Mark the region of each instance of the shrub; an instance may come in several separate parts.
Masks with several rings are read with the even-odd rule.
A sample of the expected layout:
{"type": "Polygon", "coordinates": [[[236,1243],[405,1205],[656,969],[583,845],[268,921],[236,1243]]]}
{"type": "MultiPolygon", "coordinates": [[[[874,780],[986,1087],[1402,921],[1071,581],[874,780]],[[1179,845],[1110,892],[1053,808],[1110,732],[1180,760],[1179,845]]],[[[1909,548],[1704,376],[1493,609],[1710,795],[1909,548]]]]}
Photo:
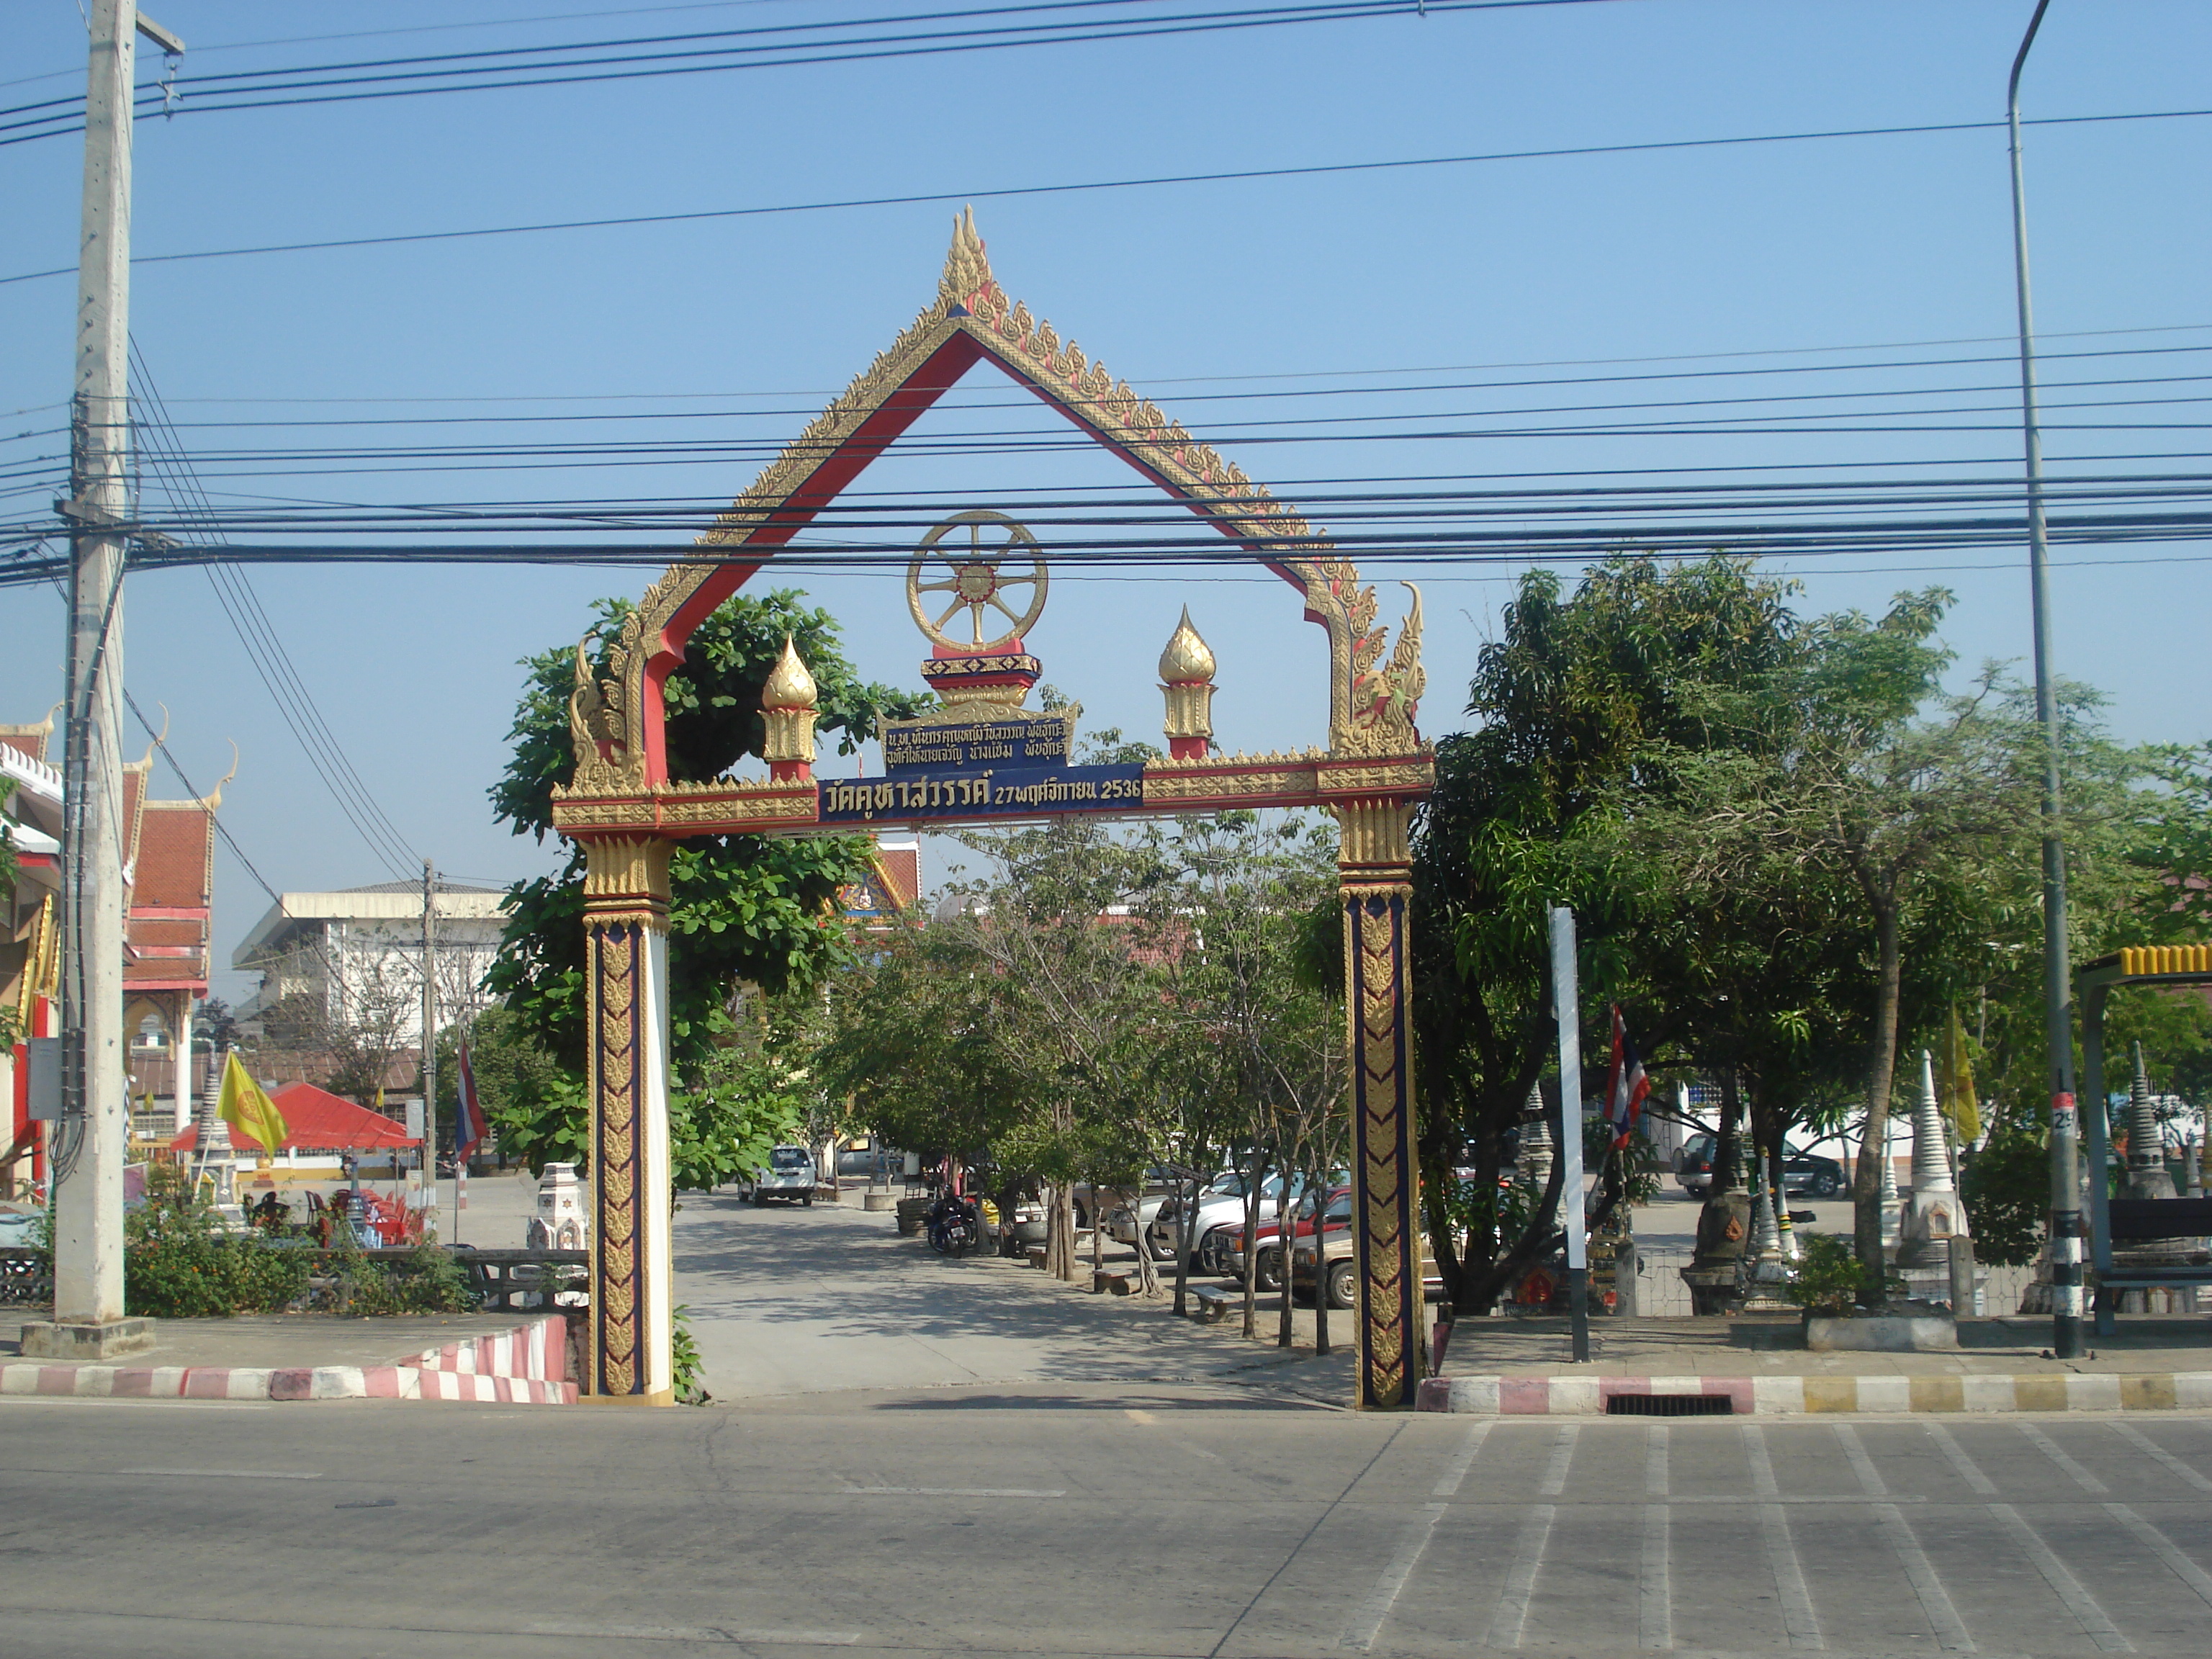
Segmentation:
{"type": "Polygon", "coordinates": [[[468,1310],[477,1304],[466,1273],[452,1254],[434,1245],[418,1246],[402,1261],[371,1260],[359,1250],[349,1227],[334,1231],[335,1246],[320,1269],[327,1281],[313,1300],[320,1310],[365,1317],[468,1310]]]}
{"type": "Polygon", "coordinates": [[[181,1188],[149,1193],[146,1206],[125,1216],[125,1304],[130,1314],[168,1318],[226,1317],[240,1312],[280,1311],[307,1294],[312,1255],[303,1249],[268,1249],[252,1238],[227,1235],[212,1208],[181,1188]]]}
{"type": "Polygon", "coordinates": [[[2043,1245],[2051,1201],[2050,1162],[2045,1141],[2040,1134],[2013,1130],[2002,1133],[1980,1152],[1966,1160],[1960,1184],[1978,1261],[1993,1265],[2023,1266],[2037,1261],[2043,1245]]]}
{"type": "MultiPolygon", "coordinates": [[[[1817,1234],[1802,1237],[1802,1260],[1784,1293],[1790,1301],[1810,1313],[1830,1317],[1850,1315],[1866,1299],[1867,1273],[1856,1257],[1852,1239],[1844,1236],[1817,1234]]],[[[1901,1276],[1888,1272],[1881,1286],[1881,1298],[1904,1295],[1905,1286],[1901,1276]]]]}

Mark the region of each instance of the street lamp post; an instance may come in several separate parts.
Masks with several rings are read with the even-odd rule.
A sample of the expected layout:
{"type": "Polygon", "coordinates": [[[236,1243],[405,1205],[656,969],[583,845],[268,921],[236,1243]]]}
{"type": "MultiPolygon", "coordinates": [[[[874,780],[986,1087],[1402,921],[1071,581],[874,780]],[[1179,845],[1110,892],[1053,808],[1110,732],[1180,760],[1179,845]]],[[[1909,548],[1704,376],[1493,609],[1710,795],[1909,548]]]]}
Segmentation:
{"type": "Polygon", "coordinates": [[[2007,96],[2029,538],[2036,710],[2045,742],[2042,846],[2046,1026],[2052,1093],[2051,1148],[2051,1212],[2050,1242],[2055,1353],[2062,1358],[2081,1354],[2083,1304],[2077,1113],[2075,1102],[2064,854],[2061,827],[2060,724],[2051,669],[2047,537],[2033,337],[2033,332],[2020,131],[2019,94],[2021,71],[2051,0],[2039,0],[2012,65],[2007,96]]]}

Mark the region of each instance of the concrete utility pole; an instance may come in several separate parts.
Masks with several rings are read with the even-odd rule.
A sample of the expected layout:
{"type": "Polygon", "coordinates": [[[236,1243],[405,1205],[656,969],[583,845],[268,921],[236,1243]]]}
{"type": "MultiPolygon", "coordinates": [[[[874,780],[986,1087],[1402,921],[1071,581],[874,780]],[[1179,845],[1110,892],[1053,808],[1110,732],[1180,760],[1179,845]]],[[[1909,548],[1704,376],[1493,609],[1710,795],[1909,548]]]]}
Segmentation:
{"type": "Polygon", "coordinates": [[[422,1196],[426,1212],[434,1206],[435,1196],[435,1141],[436,1066],[435,1043],[437,1006],[435,973],[435,872],[433,861],[426,857],[423,862],[422,1025],[423,1108],[423,1139],[422,1149],[422,1196]]]}
{"type": "Polygon", "coordinates": [[[1577,1364],[1590,1360],[1588,1305],[1587,1220],[1583,1166],[1583,1121],[1576,933],[1571,909],[1555,906],[1549,913],[1560,1077],[1560,1154],[1564,1165],[1559,1214],[1565,1232],[1571,1324],[1571,1358],[1577,1364]]]}
{"type": "MultiPolygon", "coordinates": [[[[2061,1359],[2083,1353],[2079,1126],[2075,1092],[2065,869],[2061,812],[2060,722],[2052,678],[2047,571],[2048,556],[2019,114],[2020,77],[2050,0],[2039,0],[2011,69],[2007,97],[2029,538],[2036,712],[2045,738],[2042,848],[2046,1030],[2052,1097],[2051,1152],[2051,1208],[2050,1242],[2055,1354],[2061,1359]]],[[[2091,1102],[2093,1110],[2104,1112],[2104,1101],[2091,1102]]]]}
{"type": "Polygon", "coordinates": [[[145,32],[167,52],[181,52],[182,42],[137,13],[135,0],[93,0],[90,15],[72,439],[71,498],[59,506],[70,522],[73,548],[67,672],[62,937],[63,1115],[51,1140],[56,1315],[52,1323],[25,1327],[22,1351],[42,1357],[98,1358],[151,1345],[148,1322],[124,1318],[122,1176],[129,1130],[122,976],[124,902],[121,862],[123,781],[119,722],[123,666],[121,604],[129,495],[128,321],[132,114],[137,33],[145,32]]]}

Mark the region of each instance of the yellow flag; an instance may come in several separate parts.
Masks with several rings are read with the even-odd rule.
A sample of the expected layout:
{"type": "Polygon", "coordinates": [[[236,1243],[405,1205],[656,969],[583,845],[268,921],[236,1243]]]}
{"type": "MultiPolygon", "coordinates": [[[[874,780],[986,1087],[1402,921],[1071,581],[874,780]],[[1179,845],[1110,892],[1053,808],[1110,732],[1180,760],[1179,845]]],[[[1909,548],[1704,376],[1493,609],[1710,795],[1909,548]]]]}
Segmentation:
{"type": "Polygon", "coordinates": [[[1958,1007],[1952,1006],[1945,1039],[1939,1097],[1944,1111],[1952,1121],[1960,1146],[1970,1145],[1981,1133],[1981,1122],[1970,1053],[1958,1007]]]}
{"type": "Polygon", "coordinates": [[[235,1049],[229,1052],[219,1095],[218,1116],[232,1127],[258,1143],[264,1151],[272,1152],[279,1147],[289,1132],[284,1119],[268,1095],[247,1074],[235,1049]]]}

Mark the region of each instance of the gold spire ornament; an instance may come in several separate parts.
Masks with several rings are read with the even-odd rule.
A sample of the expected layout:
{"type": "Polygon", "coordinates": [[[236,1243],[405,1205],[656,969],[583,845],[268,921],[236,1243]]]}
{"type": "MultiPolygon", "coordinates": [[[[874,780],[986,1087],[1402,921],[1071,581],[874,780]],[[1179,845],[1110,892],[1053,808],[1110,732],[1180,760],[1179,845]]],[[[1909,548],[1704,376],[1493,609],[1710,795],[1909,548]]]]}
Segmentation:
{"type": "Polygon", "coordinates": [[[1165,702],[1164,730],[1173,757],[1182,759],[1204,758],[1212,736],[1211,706],[1217,659],[1192,623],[1186,605],[1178,625],[1161,655],[1158,666],[1165,702]]]}
{"type": "Polygon", "coordinates": [[[780,781],[810,781],[815,753],[814,726],[817,716],[818,686],[797,653],[792,637],[787,635],[783,653],[762,689],[761,702],[766,729],[763,756],[769,763],[772,779],[780,781]]]}

